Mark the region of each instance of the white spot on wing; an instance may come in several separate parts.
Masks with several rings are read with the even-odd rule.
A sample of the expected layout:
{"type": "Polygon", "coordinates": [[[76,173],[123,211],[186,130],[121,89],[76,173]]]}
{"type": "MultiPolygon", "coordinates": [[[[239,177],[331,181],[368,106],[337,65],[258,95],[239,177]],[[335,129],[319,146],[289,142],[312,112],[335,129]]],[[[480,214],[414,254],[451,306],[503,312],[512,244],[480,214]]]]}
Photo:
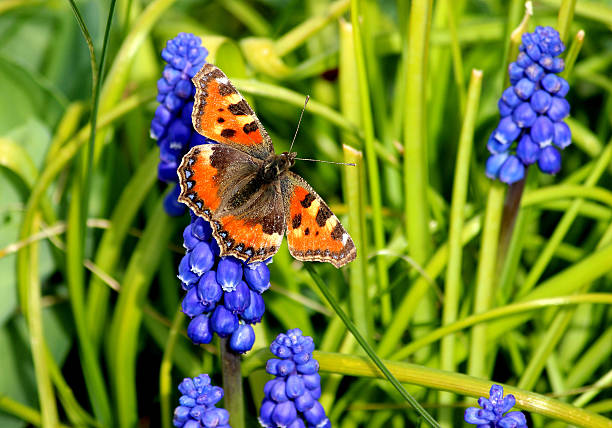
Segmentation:
{"type": "Polygon", "coordinates": [[[342,236],[342,242],[343,246],[346,245],[346,241],[347,242],[349,237],[348,233],[345,232],[342,236]]]}
{"type": "Polygon", "coordinates": [[[228,84],[229,82],[228,78],[226,77],[219,77],[215,80],[220,84],[228,84]]]}

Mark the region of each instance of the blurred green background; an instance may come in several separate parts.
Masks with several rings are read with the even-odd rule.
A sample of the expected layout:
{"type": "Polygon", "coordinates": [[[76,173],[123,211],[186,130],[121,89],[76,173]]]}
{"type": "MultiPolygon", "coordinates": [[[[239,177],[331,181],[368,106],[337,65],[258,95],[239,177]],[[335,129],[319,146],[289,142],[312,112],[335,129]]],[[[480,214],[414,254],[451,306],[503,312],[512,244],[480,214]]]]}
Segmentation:
{"type": "MultiPolygon", "coordinates": [[[[92,99],[92,68],[89,50],[69,1],[1,0],[0,5],[0,427],[63,423],[73,426],[169,426],[180,379],[206,372],[221,384],[215,346],[196,347],[186,339],[178,306],[182,293],[175,273],[182,253],[181,232],[189,218],[167,218],[160,204],[167,186],[156,181],[158,149],[148,133],[163,63],[159,54],[166,41],[182,31],[199,35],[210,52],[208,60],[220,66],[249,100],[280,152],[288,149],[306,93],[312,95],[294,148],[302,157],[359,163],[353,171],[324,164],[300,163],[294,168],[326,199],[358,243],[359,258],[340,272],[329,266],[315,266],[380,357],[398,362],[396,375],[443,426],[460,426],[467,396],[488,395],[488,379],[525,389],[513,392],[530,414],[530,426],[611,426],[593,414],[612,415],[612,339],[610,295],[588,295],[583,302],[557,300],[536,311],[499,315],[487,330],[458,327],[446,352],[434,336],[440,326],[492,308],[504,308],[519,301],[610,291],[612,195],[610,191],[610,138],[612,134],[612,2],[537,0],[525,30],[540,25],[554,25],[579,57],[564,74],[570,83],[572,146],[563,151],[563,169],[555,177],[531,170],[508,256],[497,261],[481,251],[498,246],[494,215],[501,215],[505,186],[485,178],[486,141],[499,120],[497,101],[504,87],[511,33],[524,17],[523,1],[259,0],[118,0],[113,15],[101,85],[95,145],[88,144],[92,99]],[[475,376],[467,380],[419,369],[406,373],[401,361],[475,376]],[[468,195],[452,216],[453,184],[460,178],[468,195]],[[449,256],[461,272],[452,289],[456,300],[447,301],[449,256]],[[458,176],[456,163],[460,134],[472,151],[458,176]],[[481,93],[467,92],[472,69],[482,70],[481,93]],[[460,217],[464,237],[449,244],[451,223],[460,217]],[[526,391],[548,394],[549,402],[540,401],[526,391]],[[570,415],[568,403],[589,410],[570,415]],[[169,347],[169,335],[179,332],[178,341],[169,347]],[[425,343],[406,349],[416,339],[425,337],[425,343]],[[476,291],[483,281],[489,297],[476,291]],[[361,20],[350,13],[360,8],[361,20]]],[[[301,266],[289,256],[285,243],[272,263],[272,289],[264,295],[267,309],[254,349],[243,359],[248,426],[255,426],[264,380],[265,348],[278,333],[298,326],[330,355],[319,354],[324,380],[322,401],[335,427],[419,426],[417,417],[386,382],[375,380],[343,363],[343,355],[363,354],[301,266]]],[[[88,0],[75,3],[91,38],[99,66],[110,1],[88,0]]]]}

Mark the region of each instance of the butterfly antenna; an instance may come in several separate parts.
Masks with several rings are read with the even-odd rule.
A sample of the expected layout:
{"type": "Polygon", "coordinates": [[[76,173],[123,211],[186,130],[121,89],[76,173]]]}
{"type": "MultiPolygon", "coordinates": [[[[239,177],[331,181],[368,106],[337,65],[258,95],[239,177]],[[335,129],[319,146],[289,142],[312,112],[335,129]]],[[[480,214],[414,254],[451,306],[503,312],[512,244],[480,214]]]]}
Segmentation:
{"type": "Polygon", "coordinates": [[[289,149],[289,153],[291,153],[291,150],[294,143],[296,139],[299,129],[303,115],[305,109],[310,97],[311,96],[307,95],[304,104],[304,106],[301,112],[296,130],[291,144],[289,149]]]}
{"type": "Polygon", "coordinates": [[[320,162],[334,164],[350,166],[356,166],[356,164],[354,163],[350,163],[338,162],[322,160],[315,159],[299,158],[296,157],[295,160],[309,161],[316,162],[320,162]]]}

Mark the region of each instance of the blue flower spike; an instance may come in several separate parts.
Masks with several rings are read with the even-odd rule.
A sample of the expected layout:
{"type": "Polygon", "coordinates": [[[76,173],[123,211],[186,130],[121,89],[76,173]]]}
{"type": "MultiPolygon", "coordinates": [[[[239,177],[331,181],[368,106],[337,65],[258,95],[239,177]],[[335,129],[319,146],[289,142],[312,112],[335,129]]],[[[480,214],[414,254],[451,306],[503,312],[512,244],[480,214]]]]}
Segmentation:
{"type": "Polygon", "coordinates": [[[231,428],[229,424],[229,412],[222,408],[217,408],[216,404],[223,398],[224,392],[222,388],[216,386],[212,386],[210,378],[207,374],[202,374],[194,378],[185,378],[181,383],[178,388],[182,395],[179,400],[179,406],[175,409],[173,421],[173,426],[181,428],[231,428]]]}
{"type": "Polygon", "coordinates": [[[515,405],[516,399],[511,393],[503,397],[503,387],[499,385],[494,384],[490,390],[489,398],[480,397],[478,401],[480,408],[476,407],[470,407],[465,410],[464,419],[466,423],[477,425],[478,428],[527,428],[525,415],[519,411],[508,412],[515,405]]]}
{"type": "Polygon", "coordinates": [[[569,84],[557,74],[564,70],[564,61],[558,57],[565,49],[558,32],[554,28],[537,26],[533,33],[524,33],[517,60],[509,65],[508,70],[511,86],[504,90],[498,104],[501,119],[487,142],[487,148],[491,154],[486,165],[486,175],[492,179],[498,179],[504,183],[511,184],[523,179],[528,165],[537,163],[541,171],[550,174],[556,174],[561,168],[561,156],[559,150],[571,145],[571,130],[563,120],[570,114],[570,106],[565,97],[569,90],[569,84]]]}
{"type": "Polygon", "coordinates": [[[186,33],[180,33],[173,39],[169,40],[160,55],[167,63],[157,84],[158,90],[157,100],[160,104],[157,108],[151,123],[150,132],[151,137],[156,140],[160,150],[160,161],[158,165],[158,179],[170,183],[175,183],[173,190],[169,193],[164,202],[164,207],[169,216],[179,216],[185,214],[185,206],[177,202],[177,197],[180,191],[178,183],[177,169],[185,153],[195,145],[208,143],[207,139],[199,134],[193,129],[191,117],[195,88],[191,80],[194,75],[204,66],[208,52],[201,44],[201,39],[192,34],[186,33]]]}
{"type": "Polygon", "coordinates": [[[183,237],[186,253],[179,265],[178,277],[186,294],[182,303],[182,311],[192,319],[187,327],[187,334],[195,344],[206,344],[211,342],[215,333],[220,337],[229,338],[229,346],[234,352],[245,353],[251,349],[255,341],[255,335],[252,324],[260,322],[265,311],[265,306],[262,294],[270,285],[270,273],[266,262],[247,264],[233,257],[219,257],[218,247],[208,222],[192,214],[192,221],[184,230],[183,237]]]}
{"type": "Polygon", "coordinates": [[[303,336],[301,330],[296,328],[280,334],[276,338],[270,346],[270,351],[278,358],[272,358],[267,362],[266,371],[276,377],[267,382],[264,388],[265,396],[261,406],[259,422],[263,427],[320,428],[330,428],[331,424],[321,404],[317,400],[321,397],[320,377],[318,373],[319,364],[312,356],[315,347],[312,338],[308,336],[303,336]]]}
{"type": "MultiPolygon", "coordinates": [[[[187,329],[188,335],[196,345],[210,343],[215,333],[221,337],[229,337],[230,348],[242,354],[252,348],[255,338],[251,324],[260,322],[265,310],[262,294],[270,285],[270,274],[266,263],[246,264],[233,257],[219,257],[220,250],[212,235],[212,229],[207,221],[190,213],[192,220],[182,233],[186,252],[179,265],[178,277],[186,294],[182,303],[182,311],[192,319],[187,329]]],[[[160,148],[159,179],[175,185],[163,204],[168,215],[179,216],[185,213],[185,207],[176,201],[181,188],[178,183],[177,168],[186,152],[193,146],[211,143],[193,129],[191,116],[194,102],[195,88],[191,80],[205,64],[208,52],[203,46],[200,38],[188,33],[181,33],[169,40],[160,55],[167,63],[157,84],[159,105],[152,120],[150,132],[160,148]]]]}

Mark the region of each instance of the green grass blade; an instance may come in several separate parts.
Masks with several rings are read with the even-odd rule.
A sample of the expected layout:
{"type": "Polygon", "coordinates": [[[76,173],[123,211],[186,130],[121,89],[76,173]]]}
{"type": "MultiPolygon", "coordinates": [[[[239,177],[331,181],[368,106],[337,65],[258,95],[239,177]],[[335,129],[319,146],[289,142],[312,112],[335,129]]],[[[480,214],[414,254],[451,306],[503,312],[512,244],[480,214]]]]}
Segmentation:
{"type": "Polygon", "coordinates": [[[294,50],[303,43],[311,36],[329,24],[337,19],[346,12],[349,7],[350,0],[338,0],[330,4],[325,14],[312,17],[290,31],[281,37],[275,42],[274,47],[275,53],[280,57],[284,56],[294,50]]]}
{"type": "Polygon", "coordinates": [[[105,31],[99,68],[96,65],[96,60],[93,42],[86,25],[77,6],[73,0],[69,0],[73,12],[89,49],[92,77],[92,86],[90,128],[89,144],[86,148],[82,148],[82,161],[74,163],[76,171],[74,175],[68,216],[67,243],[67,280],[70,296],[70,300],[77,334],[83,373],[90,400],[96,416],[105,426],[112,426],[112,415],[110,407],[110,403],[102,373],[91,337],[88,333],[85,313],[85,275],[83,261],[85,257],[84,250],[87,229],[86,225],[89,203],[89,192],[92,174],[88,173],[92,168],[99,100],[100,85],[108,43],[113,14],[116,0],[111,0],[105,31]]]}
{"type": "MultiPolygon", "coordinates": [[[[488,194],[486,211],[481,242],[474,305],[474,312],[485,311],[491,307],[494,287],[496,283],[496,269],[497,251],[506,185],[498,181],[493,181],[488,194]]],[[[468,374],[480,377],[486,377],[485,368],[485,354],[483,346],[486,342],[486,328],[482,326],[477,326],[472,329],[471,351],[469,355],[468,374]]]]}
{"type": "Polygon", "coordinates": [[[457,7],[454,2],[448,2],[448,17],[447,17],[450,36],[451,48],[453,63],[453,72],[460,102],[460,109],[462,117],[465,113],[466,105],[466,97],[463,73],[463,61],[460,42],[457,30],[456,16],[457,14],[457,7]]]}
{"type": "Polygon", "coordinates": [[[117,302],[108,334],[107,355],[117,410],[117,426],[126,428],[136,426],[138,419],[136,384],[136,368],[137,348],[139,332],[142,319],[142,310],[147,292],[159,264],[159,259],[164,252],[167,244],[174,231],[174,223],[164,210],[161,198],[152,213],[143,235],[131,257],[124,277],[121,283],[121,292],[117,302]]]}
{"type": "MultiPolygon", "coordinates": [[[[16,417],[35,426],[42,426],[42,421],[41,414],[31,407],[24,405],[8,397],[0,394],[0,410],[5,413],[16,417]]],[[[68,428],[65,424],[58,424],[58,428],[68,428]]]]}
{"type": "MultiPolygon", "coordinates": [[[[82,199],[84,195],[83,188],[83,174],[78,172],[73,175],[72,191],[68,215],[67,233],[66,262],[67,281],[71,306],[78,339],[79,352],[82,364],[82,370],[90,401],[96,416],[104,426],[112,426],[112,417],[109,400],[100,365],[87,328],[85,301],[85,284],[83,260],[84,256],[85,229],[83,221],[87,218],[83,210],[85,204],[82,199]]],[[[83,162],[77,162],[76,170],[80,170],[84,167],[83,162]]]]}
{"type": "Polygon", "coordinates": [[[581,29],[576,34],[566,54],[565,59],[565,68],[560,75],[567,79],[571,74],[578,56],[582,48],[584,41],[585,35],[585,31],[581,29]]]}
{"type": "MultiPolygon", "coordinates": [[[[20,290],[21,306],[26,318],[30,336],[30,342],[40,406],[42,427],[54,427],[58,425],[59,421],[56,404],[56,399],[52,384],[45,353],[45,343],[42,319],[41,286],[39,275],[39,243],[35,241],[30,245],[23,248],[18,252],[17,266],[18,276],[18,285],[20,290]]],[[[22,226],[22,236],[28,236],[38,230],[41,221],[39,213],[32,215],[31,221],[25,222],[25,216],[22,226]]]]}
{"type": "MultiPolygon", "coordinates": [[[[490,379],[482,379],[456,373],[450,373],[427,367],[402,362],[390,361],[383,361],[402,383],[416,384],[423,387],[435,388],[473,397],[488,396],[491,385],[490,379]]],[[[516,408],[539,414],[577,426],[588,428],[606,428],[610,426],[610,419],[541,394],[521,389],[503,383],[504,394],[513,394],[516,399],[516,408]]],[[[365,357],[351,356],[314,351],[313,355],[320,363],[321,370],[328,371],[339,371],[343,374],[362,377],[382,378],[384,374],[365,357]]]]}
{"type": "MultiPolygon", "coordinates": [[[[364,142],[367,166],[366,170],[369,187],[369,197],[372,208],[372,220],[374,240],[374,248],[377,253],[386,248],[382,212],[382,200],[378,161],[374,145],[374,126],[371,108],[371,103],[364,51],[364,45],[360,23],[362,0],[351,0],[351,16],[353,35],[354,60],[357,70],[357,80],[359,92],[360,119],[365,138],[364,142]]],[[[378,286],[379,291],[387,289],[389,283],[385,257],[376,257],[376,267],[378,286]]],[[[372,325],[372,316],[366,308],[366,317],[363,321],[367,323],[369,329],[362,331],[367,334],[372,325]]],[[[366,200],[364,191],[361,199],[366,200]]]]}
{"type": "MultiPolygon", "coordinates": [[[[461,274],[463,259],[463,249],[461,236],[465,221],[464,217],[468,188],[470,162],[474,140],[474,130],[479,104],[482,81],[482,70],[472,70],[466,103],[465,115],[459,140],[453,185],[453,190],[450,217],[450,226],[448,242],[449,252],[446,276],[442,317],[442,324],[445,325],[456,321],[458,315],[460,300],[463,290],[461,274]]],[[[456,369],[455,360],[455,337],[450,335],[445,337],[441,344],[440,357],[441,361],[440,368],[449,371],[456,369]]],[[[452,394],[441,393],[439,398],[441,403],[450,404],[455,400],[452,394]]],[[[452,424],[451,412],[442,412],[441,419],[446,419],[446,423],[452,424]]]]}
{"type": "Polygon", "coordinates": [[[557,24],[557,30],[559,31],[560,37],[562,42],[566,43],[568,39],[570,27],[572,23],[576,4],[576,0],[562,0],[558,15],[557,24]]]}
{"type": "MultiPolygon", "coordinates": [[[[104,233],[98,246],[94,263],[104,272],[112,276],[115,271],[121,255],[121,250],[130,226],[152,188],[157,181],[157,164],[159,160],[159,150],[155,147],[141,161],[141,165],[134,173],[131,179],[125,186],[116,204],[110,219],[111,225],[104,233]]],[[[97,276],[92,276],[90,283],[86,302],[88,331],[96,348],[99,347],[106,326],[110,292],[108,285],[97,276]]]]}
{"type": "MultiPolygon", "coordinates": [[[[130,31],[123,41],[117,53],[109,70],[100,93],[100,97],[99,108],[101,113],[105,114],[118,105],[123,104],[123,100],[119,103],[124,93],[134,58],[138,50],[148,36],[154,24],[163,17],[165,12],[173,5],[176,0],[153,0],[146,8],[132,25],[130,31]]],[[[97,164],[103,146],[102,142],[106,135],[106,129],[102,132],[98,132],[95,143],[95,150],[93,155],[94,164],[97,164]]]]}
{"type": "Polygon", "coordinates": [[[547,308],[551,308],[567,306],[573,306],[587,303],[594,304],[612,304],[612,293],[590,293],[584,294],[552,297],[532,300],[524,302],[507,305],[499,307],[463,318],[451,324],[443,326],[416,340],[405,346],[392,355],[392,360],[402,360],[407,358],[413,354],[419,349],[440,340],[446,336],[477,325],[501,319],[526,312],[539,311],[547,308]]]}
{"type": "Polygon", "coordinates": [[[407,101],[404,120],[404,204],[404,214],[411,257],[418,263],[423,264],[428,260],[432,245],[429,230],[429,213],[427,208],[426,195],[428,184],[428,173],[425,100],[427,52],[432,4],[432,0],[414,0],[411,5],[409,33],[406,37],[409,41],[405,46],[409,46],[405,59],[407,63],[406,72],[407,85],[405,97],[407,101]]]}
{"type": "Polygon", "coordinates": [[[83,409],[76,399],[73,391],[64,378],[60,369],[57,365],[46,343],[45,350],[46,358],[52,380],[58,394],[60,400],[68,418],[74,426],[82,426],[87,425],[99,427],[102,426],[97,420],[83,409]]]}
{"type": "Polygon", "coordinates": [[[357,249],[357,258],[349,265],[350,271],[350,303],[351,313],[357,327],[365,336],[370,337],[372,325],[372,315],[369,310],[367,284],[367,256],[364,243],[366,236],[364,236],[365,229],[363,224],[365,220],[365,214],[362,210],[365,204],[363,200],[365,191],[361,177],[363,173],[362,153],[344,144],[344,161],[348,163],[355,163],[357,167],[348,167],[344,169],[346,198],[349,209],[349,220],[351,235],[357,249]]]}
{"type": "Polygon", "coordinates": [[[311,264],[307,263],[304,265],[311,276],[319,289],[336,313],[342,320],[348,329],[371,360],[387,379],[397,390],[400,394],[418,413],[431,427],[439,427],[438,423],[428,413],[404,388],[387,368],[371,346],[367,342],[350,319],[338,304],[321,278],[311,264]]]}
{"type": "MultiPolygon", "coordinates": [[[[583,201],[582,199],[577,199],[562,217],[547,243],[529,272],[521,287],[520,295],[524,295],[530,291],[535,285],[552,259],[552,256],[555,250],[564,238],[568,232],[577,215],[579,209],[583,201]]],[[[597,182],[612,160],[612,140],[602,153],[588,178],[585,183],[585,187],[594,187],[597,182]]]]}
{"type": "MultiPolygon", "coordinates": [[[[448,243],[440,245],[424,269],[427,276],[421,275],[411,286],[409,292],[405,293],[395,311],[395,315],[391,323],[384,334],[380,342],[377,350],[378,354],[384,357],[391,355],[401,339],[409,325],[420,302],[426,292],[433,286],[431,282],[435,280],[445,267],[448,259],[448,243]]],[[[474,239],[481,229],[482,220],[481,216],[476,216],[465,224],[462,234],[462,246],[474,239]]]]}
{"type": "Polygon", "coordinates": [[[272,31],[271,27],[266,19],[249,3],[242,0],[224,0],[217,2],[223,7],[236,17],[239,20],[255,35],[261,37],[265,37],[270,35],[272,31]]]}
{"type": "Polygon", "coordinates": [[[160,392],[161,422],[162,428],[171,428],[172,416],[172,406],[170,402],[173,388],[171,372],[172,370],[174,352],[178,337],[178,333],[182,326],[184,321],[184,315],[181,311],[180,305],[177,309],[169,331],[160,366],[159,383],[160,392]]]}

